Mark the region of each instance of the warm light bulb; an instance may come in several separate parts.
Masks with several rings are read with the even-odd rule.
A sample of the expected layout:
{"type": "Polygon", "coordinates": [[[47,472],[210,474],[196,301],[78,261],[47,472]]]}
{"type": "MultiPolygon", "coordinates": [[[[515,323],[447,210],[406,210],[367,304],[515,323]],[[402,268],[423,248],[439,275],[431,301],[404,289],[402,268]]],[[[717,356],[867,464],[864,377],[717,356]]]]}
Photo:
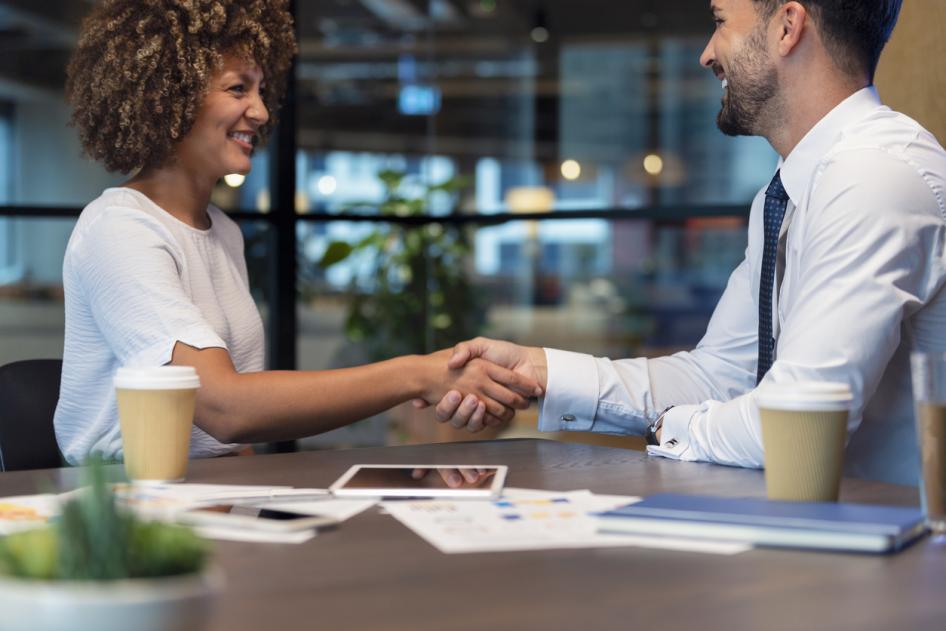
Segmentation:
{"type": "Polygon", "coordinates": [[[243,174],[235,173],[224,176],[224,182],[229,186],[233,188],[237,188],[241,186],[245,181],[245,177],[243,174]]]}
{"type": "Polygon", "coordinates": [[[555,200],[554,192],[550,188],[543,186],[522,186],[509,189],[505,196],[505,202],[510,211],[514,213],[524,213],[547,212],[554,210],[555,200]]]}
{"type": "Polygon", "coordinates": [[[663,159],[658,154],[648,154],[643,161],[643,167],[646,172],[651,175],[658,175],[663,171],[663,159]]]}
{"type": "Polygon", "coordinates": [[[581,174],[581,165],[575,160],[570,159],[564,161],[561,165],[561,172],[563,177],[568,180],[575,180],[579,178],[581,174]]]}

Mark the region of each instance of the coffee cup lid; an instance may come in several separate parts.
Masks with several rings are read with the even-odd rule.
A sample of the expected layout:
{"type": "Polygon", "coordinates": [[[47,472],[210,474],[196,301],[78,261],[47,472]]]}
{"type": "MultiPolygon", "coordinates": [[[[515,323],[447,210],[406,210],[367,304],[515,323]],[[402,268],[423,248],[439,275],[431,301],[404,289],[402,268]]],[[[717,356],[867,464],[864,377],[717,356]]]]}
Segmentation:
{"type": "Polygon", "coordinates": [[[823,382],[801,381],[799,382],[775,383],[767,384],[759,388],[755,395],[756,403],[761,407],[784,410],[844,410],[849,408],[853,398],[851,390],[847,384],[838,382],[823,382]]]}
{"type": "Polygon", "coordinates": [[[125,389],[166,389],[164,390],[198,388],[200,383],[196,370],[189,366],[160,366],[145,368],[119,368],[114,379],[114,387],[125,389]]]}

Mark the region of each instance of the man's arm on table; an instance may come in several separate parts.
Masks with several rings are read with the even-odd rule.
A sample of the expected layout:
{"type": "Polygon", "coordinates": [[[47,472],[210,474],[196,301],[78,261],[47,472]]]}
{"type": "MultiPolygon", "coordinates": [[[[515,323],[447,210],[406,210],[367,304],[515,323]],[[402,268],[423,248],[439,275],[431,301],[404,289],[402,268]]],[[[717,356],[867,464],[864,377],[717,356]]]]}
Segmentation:
{"type": "MultiPolygon", "coordinates": [[[[777,343],[776,360],[760,385],[801,381],[835,381],[849,384],[854,395],[848,432],[859,427],[866,402],[877,388],[887,364],[900,343],[902,318],[924,305],[939,288],[943,276],[941,259],[929,254],[944,251],[944,226],[929,188],[908,164],[879,151],[871,153],[861,152],[834,159],[822,173],[805,210],[807,215],[789,244],[791,270],[784,279],[779,308],[781,327],[777,343]]],[[[709,400],[678,413],[674,408],[665,419],[660,448],[650,448],[651,453],[666,450],[671,437],[681,435],[674,448],[682,459],[708,461],[744,466],[762,466],[763,458],[756,389],[728,401],[709,400]]]]}
{"type": "MultiPolygon", "coordinates": [[[[837,381],[849,384],[855,396],[849,427],[852,432],[859,425],[866,398],[875,390],[889,360],[900,341],[901,318],[926,302],[935,290],[941,261],[929,259],[928,253],[944,249],[942,220],[930,213],[930,191],[918,185],[896,193],[885,178],[865,178],[858,163],[835,162],[823,175],[823,185],[813,193],[799,255],[798,286],[792,293],[792,303],[780,306],[783,319],[775,363],[762,382],[837,381]]],[[[650,447],[648,452],[667,457],[753,467],[764,464],[754,385],[757,344],[757,315],[746,261],[735,271],[711,321],[707,334],[695,351],[657,359],[610,360],[549,350],[545,399],[541,404],[540,430],[581,430],[612,433],[641,433],[667,405],[677,405],[665,415],[660,446],[650,447]]],[[[915,178],[907,166],[892,159],[881,166],[890,177],[915,178]]],[[[450,410],[445,406],[437,406],[441,417],[450,410]]],[[[489,353],[476,353],[490,360],[489,353]]]]}
{"type": "MultiPolygon", "coordinates": [[[[664,358],[612,360],[552,349],[519,346],[511,343],[481,338],[458,344],[449,365],[458,367],[473,357],[481,357],[504,366],[537,381],[546,391],[540,402],[539,430],[547,431],[588,431],[616,434],[642,434],[667,406],[701,402],[711,398],[732,397],[751,388],[755,376],[756,332],[755,304],[751,297],[748,263],[743,262],[734,272],[712,318],[706,335],[696,350],[664,358]]],[[[468,415],[445,399],[437,405],[437,418],[461,426],[468,415]]],[[[665,416],[665,427],[672,427],[674,417],[689,420],[688,405],[673,410],[665,416]]],[[[676,437],[665,432],[665,443],[676,437]]],[[[660,454],[677,457],[674,453],[660,454]]]]}
{"type": "MultiPolygon", "coordinates": [[[[760,384],[805,381],[835,381],[849,384],[854,396],[849,424],[849,433],[859,426],[867,399],[875,392],[888,362],[899,345],[902,319],[926,303],[942,284],[942,262],[934,253],[944,251],[944,226],[931,191],[912,167],[884,152],[855,152],[836,158],[824,169],[805,209],[806,216],[789,243],[790,269],[782,284],[778,314],[781,325],[774,364],[760,384]]],[[[740,397],[738,392],[671,410],[664,419],[660,447],[650,447],[648,452],[683,459],[756,467],[764,465],[756,390],[750,385],[740,397]]],[[[669,367],[657,359],[651,364],[659,370],[669,367]]],[[[664,382],[652,367],[655,383],[664,382]]]]}

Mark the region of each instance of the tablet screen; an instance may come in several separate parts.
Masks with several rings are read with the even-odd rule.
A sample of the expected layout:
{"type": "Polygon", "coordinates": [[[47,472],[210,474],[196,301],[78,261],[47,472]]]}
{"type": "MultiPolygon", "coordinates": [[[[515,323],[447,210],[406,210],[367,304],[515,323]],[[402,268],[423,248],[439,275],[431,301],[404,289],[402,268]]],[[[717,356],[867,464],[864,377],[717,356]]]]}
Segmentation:
{"type": "Polygon", "coordinates": [[[357,494],[362,495],[428,497],[439,497],[467,495],[490,496],[497,494],[501,489],[506,470],[506,466],[469,466],[399,465],[395,466],[377,465],[355,465],[330,488],[337,495],[357,494]]]}

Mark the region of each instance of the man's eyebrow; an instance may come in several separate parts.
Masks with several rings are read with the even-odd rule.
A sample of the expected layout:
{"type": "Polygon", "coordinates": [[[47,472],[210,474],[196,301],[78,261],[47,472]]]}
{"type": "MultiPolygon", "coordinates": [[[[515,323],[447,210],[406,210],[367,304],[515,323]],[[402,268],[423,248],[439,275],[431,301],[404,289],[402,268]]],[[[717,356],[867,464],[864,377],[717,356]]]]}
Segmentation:
{"type": "Polygon", "coordinates": [[[714,16],[718,13],[719,13],[721,9],[713,2],[710,2],[710,11],[714,16]]]}

